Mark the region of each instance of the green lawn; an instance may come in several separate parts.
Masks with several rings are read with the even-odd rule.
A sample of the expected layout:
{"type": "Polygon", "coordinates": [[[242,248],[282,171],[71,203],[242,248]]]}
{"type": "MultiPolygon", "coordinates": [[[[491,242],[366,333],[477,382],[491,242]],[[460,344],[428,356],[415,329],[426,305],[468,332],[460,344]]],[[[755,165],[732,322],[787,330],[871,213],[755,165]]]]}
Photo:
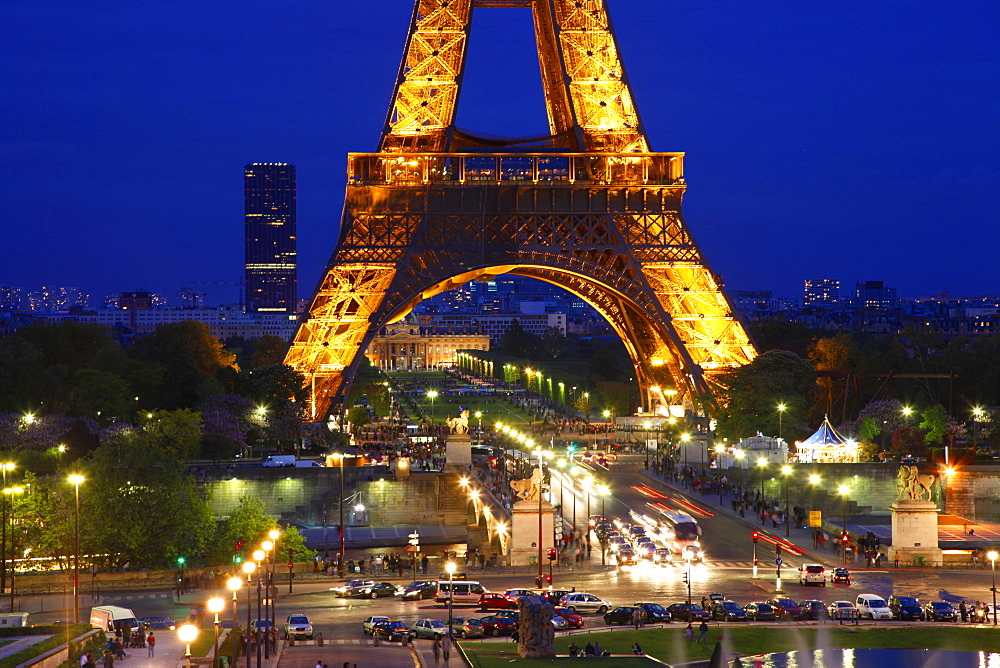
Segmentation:
{"type": "MultiPolygon", "coordinates": [[[[573,641],[580,649],[588,643],[598,643],[613,654],[630,654],[633,643],[638,642],[647,654],[667,663],[676,663],[709,658],[717,641],[722,640],[724,649],[746,655],[819,648],[830,649],[908,648],[921,649],[928,648],[959,651],[1000,650],[1000,630],[986,627],[960,627],[924,625],[907,627],[826,625],[801,628],[754,626],[711,627],[707,643],[700,645],[689,643],[683,636],[683,625],[641,630],[604,631],[556,637],[556,647],[558,654],[566,654],[568,644],[573,641]]],[[[515,643],[481,643],[466,641],[461,645],[476,666],[490,667],[515,662],[527,665],[549,662],[518,660],[515,643]]],[[[616,666],[625,664],[616,659],[616,666]]]]}

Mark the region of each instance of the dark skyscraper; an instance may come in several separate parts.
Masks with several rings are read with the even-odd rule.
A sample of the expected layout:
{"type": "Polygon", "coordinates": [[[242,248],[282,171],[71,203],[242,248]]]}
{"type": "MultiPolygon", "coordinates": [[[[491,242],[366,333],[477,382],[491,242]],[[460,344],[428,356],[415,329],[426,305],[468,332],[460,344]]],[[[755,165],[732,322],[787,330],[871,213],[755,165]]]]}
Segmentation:
{"type": "Polygon", "coordinates": [[[245,267],[246,307],[248,312],[273,311],[295,312],[296,306],[296,185],[295,166],[285,163],[254,163],[245,166],[245,267]]]}

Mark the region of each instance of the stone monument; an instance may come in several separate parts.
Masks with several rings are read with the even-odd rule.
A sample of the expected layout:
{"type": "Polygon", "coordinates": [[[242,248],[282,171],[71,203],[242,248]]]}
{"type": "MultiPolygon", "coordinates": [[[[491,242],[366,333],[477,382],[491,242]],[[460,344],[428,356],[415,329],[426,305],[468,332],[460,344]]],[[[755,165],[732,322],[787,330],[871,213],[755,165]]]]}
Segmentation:
{"type": "Polygon", "coordinates": [[[450,432],[446,440],[446,466],[464,467],[472,465],[471,446],[471,439],[468,422],[469,410],[461,410],[459,417],[447,418],[446,423],[450,432]]]}
{"type": "Polygon", "coordinates": [[[554,634],[554,628],[551,622],[554,614],[554,606],[546,600],[538,596],[525,596],[518,599],[519,618],[518,627],[518,653],[521,658],[538,659],[550,659],[555,657],[554,634]]]}
{"type": "Polygon", "coordinates": [[[517,499],[514,503],[511,511],[510,564],[515,566],[536,565],[539,553],[539,521],[541,520],[542,553],[545,554],[547,548],[553,547],[554,510],[551,504],[542,498],[542,474],[540,469],[536,467],[529,478],[520,480],[512,480],[509,485],[517,494],[517,499]]]}
{"type": "Polygon", "coordinates": [[[916,466],[903,465],[899,470],[897,487],[900,491],[895,501],[890,507],[892,514],[892,544],[888,550],[888,558],[903,564],[911,564],[939,566],[943,563],[942,551],[939,547],[938,528],[938,517],[939,509],[932,499],[932,487],[936,479],[935,474],[921,474],[916,466]]]}

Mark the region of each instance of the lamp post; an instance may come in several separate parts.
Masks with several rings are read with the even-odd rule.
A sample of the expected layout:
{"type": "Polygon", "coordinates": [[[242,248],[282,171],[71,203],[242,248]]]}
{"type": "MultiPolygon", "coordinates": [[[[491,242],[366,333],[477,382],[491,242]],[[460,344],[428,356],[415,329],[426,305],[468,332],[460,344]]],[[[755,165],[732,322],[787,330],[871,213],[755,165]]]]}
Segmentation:
{"type": "MultiPolygon", "coordinates": [[[[599,536],[601,547],[601,562],[602,566],[606,565],[606,541],[607,543],[606,532],[602,532],[599,536]]],[[[605,510],[605,499],[609,492],[609,488],[607,486],[601,485],[598,490],[601,497],[602,519],[606,519],[605,510]]]]}
{"type": "MultiPolygon", "coordinates": [[[[264,573],[258,573],[257,582],[257,609],[255,634],[256,646],[256,660],[257,668],[261,668],[262,656],[262,649],[261,645],[267,643],[266,632],[265,628],[262,634],[261,622],[262,618],[261,612],[262,602],[262,581],[266,576],[266,569],[264,573]]],[[[258,571],[261,567],[261,562],[266,556],[263,550],[255,550],[252,555],[258,571]]]]}
{"type": "Polygon", "coordinates": [[[996,560],[1000,555],[997,551],[993,550],[988,552],[986,556],[990,559],[992,570],[992,585],[991,589],[993,601],[993,625],[997,627],[997,600],[996,577],[996,570],[995,568],[996,560]]]}
{"type": "MultiPolygon", "coordinates": [[[[273,541],[267,540],[262,542],[262,549],[264,553],[264,557],[263,564],[264,568],[263,577],[264,601],[264,618],[271,622],[273,627],[273,621],[271,612],[273,609],[273,601],[271,597],[272,576],[273,564],[271,557],[271,551],[274,546],[273,541]]],[[[270,659],[269,643],[265,641],[264,654],[264,659],[270,659]]],[[[269,635],[271,626],[264,631],[269,635]]]]}
{"type": "Polygon", "coordinates": [[[784,465],[781,470],[784,479],[785,495],[785,513],[786,537],[790,537],[789,489],[789,477],[792,472],[792,468],[790,466],[784,465]]]}
{"type": "Polygon", "coordinates": [[[236,637],[237,593],[243,584],[243,579],[237,576],[233,576],[227,580],[227,588],[232,591],[231,632],[231,648],[232,654],[230,664],[235,668],[238,655],[238,646],[236,637]]]}
{"type": "Polygon", "coordinates": [[[214,625],[215,639],[213,647],[213,665],[217,665],[218,648],[219,642],[220,624],[219,613],[225,608],[225,601],[220,597],[213,597],[208,600],[207,605],[208,610],[214,614],[214,625]]]}
{"type": "Polygon", "coordinates": [[[246,643],[246,668],[251,668],[251,657],[249,645],[249,641],[251,625],[251,602],[252,594],[250,586],[251,578],[253,573],[256,569],[256,564],[249,560],[244,562],[242,567],[247,576],[247,621],[244,635],[244,639],[246,643]]]}
{"type": "Polygon", "coordinates": [[[69,482],[73,484],[75,488],[75,502],[74,561],[73,590],[74,608],[74,622],[80,622],[79,611],[79,564],[80,542],[80,517],[79,490],[80,484],[86,479],[82,476],[74,474],[68,477],[69,482]]]}
{"type": "Polygon", "coordinates": [[[691,581],[692,577],[691,568],[691,553],[686,551],[684,556],[686,563],[687,598],[687,604],[690,609],[691,603],[691,581]]]}
{"type": "Polygon", "coordinates": [[[743,460],[746,455],[745,451],[741,449],[735,449],[734,452],[734,458],[736,459],[738,474],[738,479],[737,486],[740,488],[742,496],[742,476],[743,460]]]}
{"type": "Polygon", "coordinates": [[[434,402],[439,393],[435,390],[428,390],[425,395],[431,400],[430,423],[433,428],[434,422],[434,402]]]}
{"type": "Polygon", "coordinates": [[[456,564],[450,561],[445,564],[445,569],[448,574],[449,582],[448,611],[448,625],[449,643],[451,639],[453,631],[453,599],[454,593],[453,580],[453,576],[456,569],[456,564]]]}
{"type": "MultiPolygon", "coordinates": [[[[759,490],[761,503],[763,503],[764,495],[764,483],[765,469],[768,463],[767,459],[763,457],[759,457],[757,460],[757,467],[759,470],[759,490]]],[[[762,526],[766,526],[763,512],[760,517],[762,526]]]]}
{"type": "MultiPolygon", "coordinates": [[[[2,507],[0,522],[2,522],[2,529],[0,529],[0,595],[1,597],[6,588],[7,540],[7,514],[6,493],[0,500],[2,507]]],[[[12,462],[0,463],[0,472],[2,472],[2,488],[6,491],[6,485],[7,471],[14,469],[16,465],[12,462]]],[[[29,415],[25,417],[25,421],[30,425],[33,421],[33,416],[29,415]]]]}
{"type": "Polygon", "coordinates": [[[847,534],[847,496],[850,491],[849,487],[845,485],[840,485],[838,491],[842,498],[842,511],[843,529],[843,533],[847,534]]]}
{"type": "Polygon", "coordinates": [[[815,502],[816,487],[818,486],[821,480],[820,476],[815,474],[811,474],[808,479],[811,487],[810,502],[810,510],[815,510],[816,503],[815,502]]]}
{"type": "Polygon", "coordinates": [[[543,522],[541,485],[544,479],[544,467],[543,462],[544,452],[540,449],[535,452],[538,456],[539,466],[538,514],[537,559],[538,570],[536,580],[536,586],[542,588],[544,583],[543,566],[543,522]]]}
{"type": "Polygon", "coordinates": [[[178,635],[180,639],[185,645],[185,667],[190,668],[191,664],[191,643],[197,638],[199,631],[197,627],[191,624],[184,624],[178,630],[178,635]]]}
{"type": "Polygon", "coordinates": [[[14,611],[15,594],[14,589],[15,585],[16,563],[16,544],[14,534],[14,502],[13,495],[23,493],[25,489],[21,486],[16,486],[9,488],[4,488],[3,492],[5,499],[9,494],[11,498],[10,513],[10,522],[11,526],[10,541],[10,550],[11,554],[10,567],[10,611],[14,611]]]}
{"type": "Polygon", "coordinates": [[[783,414],[787,407],[785,403],[779,403],[777,406],[777,410],[779,414],[779,440],[783,439],[782,438],[782,422],[783,414]]]}
{"type": "Polygon", "coordinates": [[[338,577],[342,577],[344,573],[345,539],[344,530],[344,455],[341,453],[334,453],[333,458],[338,462],[339,472],[339,493],[338,497],[339,517],[339,524],[338,528],[339,538],[339,549],[337,569],[338,577]]]}
{"type": "Polygon", "coordinates": [[[477,444],[482,445],[482,418],[483,414],[482,411],[476,411],[474,414],[478,421],[477,436],[477,444]]]}

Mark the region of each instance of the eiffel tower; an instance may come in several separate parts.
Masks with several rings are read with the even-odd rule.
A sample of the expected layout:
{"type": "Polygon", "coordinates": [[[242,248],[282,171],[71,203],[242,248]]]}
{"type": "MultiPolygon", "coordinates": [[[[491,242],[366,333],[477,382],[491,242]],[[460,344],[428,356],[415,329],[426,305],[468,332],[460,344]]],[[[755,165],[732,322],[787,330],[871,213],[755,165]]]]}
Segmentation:
{"type": "Polygon", "coordinates": [[[604,316],[620,336],[634,364],[646,406],[684,404],[703,413],[713,402],[713,376],[753,360],[755,351],[722,289],[720,278],[709,270],[681,215],[684,190],[683,153],[651,153],[632,95],[604,0],[417,0],[378,153],[350,153],[344,210],[338,244],[284,360],[305,376],[311,390],[310,414],[317,420],[343,401],[361,357],[379,329],[403,318],[422,300],[471,281],[509,274],[545,280],[579,296],[604,316]],[[540,138],[499,139],[476,136],[455,127],[455,116],[474,8],[531,8],[550,132],[540,138]]]}

